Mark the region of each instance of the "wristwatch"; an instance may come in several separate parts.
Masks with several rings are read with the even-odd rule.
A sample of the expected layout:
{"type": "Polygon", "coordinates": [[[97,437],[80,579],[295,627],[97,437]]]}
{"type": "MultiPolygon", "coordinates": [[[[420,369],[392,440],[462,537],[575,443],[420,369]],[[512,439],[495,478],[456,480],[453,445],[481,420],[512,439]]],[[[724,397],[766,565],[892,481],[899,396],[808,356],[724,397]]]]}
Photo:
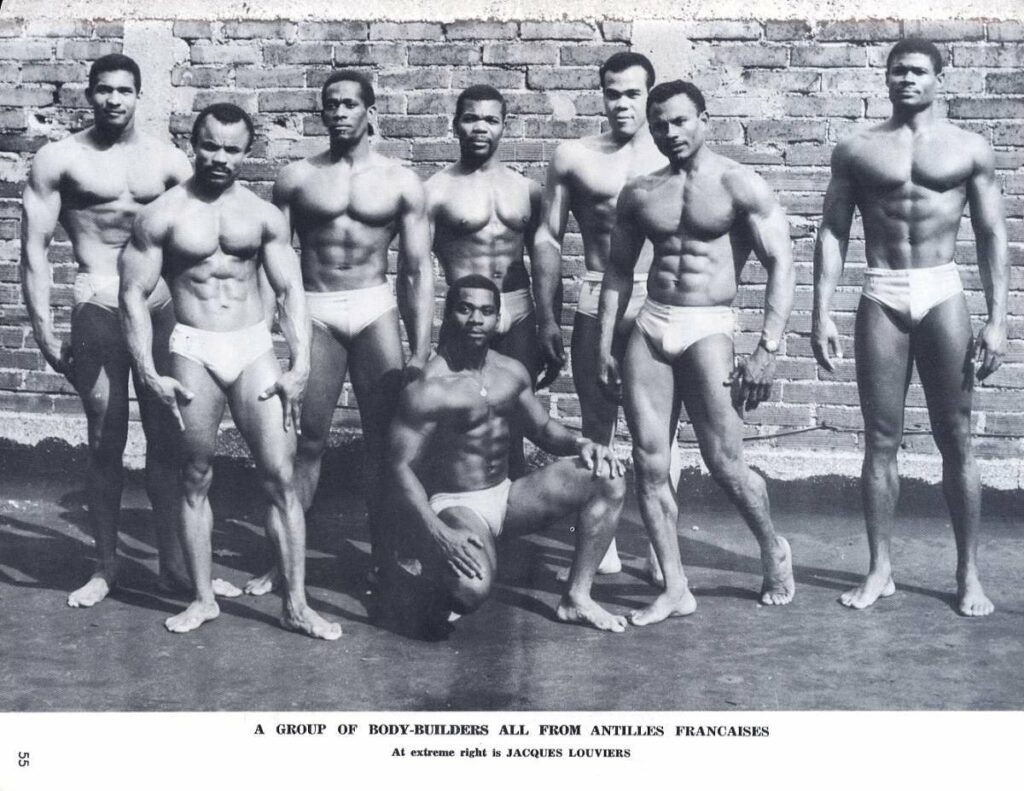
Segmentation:
{"type": "Polygon", "coordinates": [[[765,333],[762,333],[758,345],[763,348],[769,353],[774,354],[778,352],[779,346],[779,341],[768,337],[765,333]]]}

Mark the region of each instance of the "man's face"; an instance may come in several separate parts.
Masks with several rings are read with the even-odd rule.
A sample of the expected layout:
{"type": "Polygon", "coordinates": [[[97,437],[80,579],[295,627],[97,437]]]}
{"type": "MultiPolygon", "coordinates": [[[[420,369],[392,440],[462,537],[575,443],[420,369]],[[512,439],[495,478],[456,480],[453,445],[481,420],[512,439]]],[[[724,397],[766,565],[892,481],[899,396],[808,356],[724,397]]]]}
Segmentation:
{"type": "Polygon", "coordinates": [[[209,115],[204,120],[198,132],[195,148],[195,170],[197,180],[204,185],[226,189],[235,179],[251,144],[247,127],[243,122],[223,123],[209,115]]]}
{"type": "Polygon", "coordinates": [[[649,121],[652,137],[659,151],[674,164],[680,163],[695,155],[704,143],[708,117],[706,112],[699,112],[691,99],[687,95],[679,94],[651,107],[649,121]]]}
{"type": "Polygon", "coordinates": [[[498,312],[494,293],[487,288],[461,288],[459,296],[454,305],[452,317],[462,340],[469,345],[476,347],[487,346],[495,333],[498,322],[498,312]]]}
{"type": "Polygon", "coordinates": [[[324,99],[324,105],[321,115],[324,124],[332,141],[356,143],[367,134],[371,122],[375,119],[376,109],[365,105],[359,83],[343,80],[332,84],[328,87],[324,99]]]}
{"type": "Polygon", "coordinates": [[[620,72],[607,72],[604,77],[604,85],[602,90],[606,115],[613,135],[620,139],[631,139],[645,122],[645,109],[648,91],[646,70],[641,65],[634,65],[620,72]]]}
{"type": "Polygon", "coordinates": [[[943,75],[935,73],[931,57],[922,53],[905,53],[895,58],[886,72],[886,79],[890,99],[894,106],[910,109],[923,109],[933,103],[938,87],[943,83],[943,75]]]}
{"type": "Polygon", "coordinates": [[[478,160],[486,160],[496,152],[504,132],[504,121],[500,100],[469,100],[463,103],[462,111],[454,123],[454,130],[459,140],[461,154],[463,159],[478,160]]]}
{"type": "Polygon", "coordinates": [[[123,129],[129,125],[134,117],[138,94],[132,73],[124,70],[100,72],[94,86],[85,92],[93,111],[96,124],[103,128],[114,131],[123,129]]]}

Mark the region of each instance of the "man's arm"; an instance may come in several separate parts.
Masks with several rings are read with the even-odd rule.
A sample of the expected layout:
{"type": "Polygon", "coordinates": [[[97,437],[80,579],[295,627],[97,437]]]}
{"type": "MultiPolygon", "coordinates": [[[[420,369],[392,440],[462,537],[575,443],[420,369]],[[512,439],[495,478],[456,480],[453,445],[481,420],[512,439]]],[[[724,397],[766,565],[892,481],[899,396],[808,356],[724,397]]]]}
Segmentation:
{"type": "Polygon", "coordinates": [[[560,324],[561,304],[561,260],[562,246],[567,225],[571,200],[567,151],[563,144],[557,149],[549,166],[541,200],[539,222],[530,247],[531,277],[538,327],[538,338],[545,360],[545,372],[540,381],[545,384],[554,380],[565,363],[565,354],[560,324]]]}
{"type": "MultiPolygon", "coordinates": [[[[294,164],[285,167],[279,174],[273,185],[271,201],[284,217],[286,230],[285,234],[289,244],[292,244],[294,238],[291,220],[291,202],[294,186],[293,170],[294,164]]],[[[261,267],[259,278],[260,297],[265,319],[268,325],[272,325],[276,314],[277,306],[277,297],[267,278],[265,268],[261,267]]]]}
{"type": "Polygon", "coordinates": [[[152,352],[153,342],[152,322],[147,300],[157,285],[163,268],[163,237],[166,231],[166,223],[161,213],[160,199],[143,210],[135,218],[131,239],[119,258],[120,284],[119,298],[122,329],[132,361],[143,382],[174,415],[179,427],[185,430],[178,403],[179,398],[187,402],[194,396],[172,377],[160,375],[156,369],[152,352]]]}
{"type": "Polygon", "coordinates": [[[985,292],[989,318],[976,339],[974,349],[975,362],[979,364],[976,376],[982,381],[1000,367],[1006,343],[1006,324],[1008,289],[1007,235],[1000,187],[995,175],[995,160],[993,152],[985,142],[979,141],[975,170],[967,184],[972,226],[975,234],[979,269],[985,292]]]}
{"type": "Polygon", "coordinates": [[[260,395],[261,401],[277,395],[282,399],[284,430],[288,430],[292,421],[297,427],[300,421],[301,405],[310,371],[311,325],[302,284],[299,262],[290,243],[289,229],[284,217],[275,207],[263,203],[266,215],[261,251],[262,270],[280,308],[280,327],[289,345],[291,358],[290,368],[278,380],[260,395]]]}
{"type": "Polygon", "coordinates": [[[51,367],[59,373],[71,376],[71,348],[69,343],[62,344],[54,331],[50,302],[51,275],[47,252],[56,228],[61,209],[60,185],[63,169],[60,154],[49,145],[40,150],[33,163],[23,195],[23,206],[21,230],[21,244],[22,282],[25,301],[35,339],[44,357],[51,367]]]}
{"type": "MultiPolygon", "coordinates": [[[[741,212],[755,253],[768,273],[762,338],[768,343],[781,341],[792,308],[795,288],[795,274],[788,220],[782,207],[763,178],[750,169],[737,169],[727,182],[741,212]]],[[[750,356],[737,362],[729,381],[734,387],[735,401],[751,409],[769,398],[774,374],[775,352],[768,349],[760,342],[750,356]]]]}
{"type": "Polygon", "coordinates": [[[427,202],[424,188],[415,173],[402,168],[402,211],[400,219],[400,248],[398,278],[399,305],[412,353],[407,367],[420,370],[429,358],[434,304],[433,268],[430,256],[431,233],[427,215],[427,202]]]}
{"type": "Polygon", "coordinates": [[[588,468],[593,471],[594,477],[600,477],[605,466],[603,462],[607,461],[607,475],[612,478],[625,473],[620,460],[614,456],[610,448],[573,433],[546,412],[530,386],[528,372],[517,362],[515,374],[522,382],[518,402],[518,414],[527,437],[540,448],[556,456],[578,456],[588,468]]]}
{"type": "Polygon", "coordinates": [[[819,364],[828,371],[834,371],[832,357],[841,359],[843,355],[838,331],[831,317],[831,299],[842,275],[855,207],[853,183],[850,177],[847,146],[841,142],[834,151],[831,160],[831,177],[824,199],[822,222],[819,227],[814,252],[814,301],[812,319],[812,349],[819,364]]]}
{"type": "Polygon", "coordinates": [[[634,216],[636,197],[633,182],[628,182],[619,194],[616,210],[616,221],[611,234],[609,261],[604,273],[599,306],[599,328],[598,359],[599,383],[607,396],[617,402],[621,399],[621,382],[618,363],[612,352],[613,341],[616,329],[624,314],[630,300],[633,288],[633,272],[644,245],[645,236],[634,216]]]}
{"type": "Polygon", "coordinates": [[[411,383],[402,393],[397,412],[390,429],[388,456],[388,469],[395,485],[394,492],[413,523],[433,541],[446,559],[450,568],[458,574],[482,579],[483,567],[476,555],[484,547],[479,538],[471,533],[453,530],[438,517],[430,507],[427,493],[414,470],[436,429],[436,417],[422,404],[430,398],[430,391],[435,384],[421,380],[411,383]]]}

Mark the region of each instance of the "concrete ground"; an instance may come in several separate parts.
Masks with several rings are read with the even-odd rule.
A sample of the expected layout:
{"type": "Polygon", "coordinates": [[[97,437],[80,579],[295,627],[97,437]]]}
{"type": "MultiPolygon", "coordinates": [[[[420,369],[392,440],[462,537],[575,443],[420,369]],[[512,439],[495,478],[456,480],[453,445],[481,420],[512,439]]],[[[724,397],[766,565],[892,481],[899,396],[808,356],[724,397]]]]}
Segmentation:
{"type": "MultiPolygon", "coordinates": [[[[124,501],[121,588],[107,601],[89,610],[70,610],[63,601],[89,575],[91,551],[78,476],[45,464],[7,461],[0,470],[0,657],[0,711],[398,710],[597,710],[1024,709],[1024,668],[1019,661],[1024,631],[1022,493],[986,492],[986,520],[981,552],[986,589],[998,609],[989,619],[971,620],[956,615],[952,598],[955,555],[951,531],[937,487],[916,484],[905,487],[895,552],[898,594],[865,612],[850,612],[835,602],[839,593],[855,584],[866,565],[866,547],[855,482],[837,478],[770,484],[777,527],[792,543],[798,589],[793,605],[776,609],[757,604],[760,575],[755,543],[733,510],[705,480],[689,474],[679,527],[682,553],[700,607],[694,616],[615,635],[558,623],[553,616],[561,588],[554,571],[570,564],[570,534],[565,526],[502,546],[501,586],[480,612],[462,619],[448,638],[430,643],[384,630],[368,622],[364,577],[368,562],[363,507],[341,460],[326,470],[324,480],[337,482],[314,506],[309,526],[308,587],[311,603],[345,628],[341,642],[327,644],[285,632],[276,625],[281,600],[274,596],[223,601],[221,618],[186,636],[166,633],[161,620],[183,608],[184,599],[154,589],[156,561],[149,509],[137,475],[133,475],[124,501]]],[[[216,573],[239,584],[268,563],[251,470],[225,461],[214,487],[216,573]]],[[[653,591],[638,574],[644,543],[635,500],[629,500],[618,538],[627,569],[598,583],[595,597],[614,611],[625,612],[651,599],[653,591]]]]}

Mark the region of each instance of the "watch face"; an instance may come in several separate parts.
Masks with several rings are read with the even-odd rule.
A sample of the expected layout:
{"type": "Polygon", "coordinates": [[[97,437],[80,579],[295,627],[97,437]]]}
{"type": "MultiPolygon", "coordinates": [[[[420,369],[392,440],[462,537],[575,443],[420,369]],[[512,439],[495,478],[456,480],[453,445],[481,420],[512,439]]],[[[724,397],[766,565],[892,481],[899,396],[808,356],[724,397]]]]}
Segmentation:
{"type": "Polygon", "coordinates": [[[774,353],[778,351],[779,345],[778,341],[769,339],[762,337],[760,343],[760,345],[764,347],[767,352],[774,353]]]}

